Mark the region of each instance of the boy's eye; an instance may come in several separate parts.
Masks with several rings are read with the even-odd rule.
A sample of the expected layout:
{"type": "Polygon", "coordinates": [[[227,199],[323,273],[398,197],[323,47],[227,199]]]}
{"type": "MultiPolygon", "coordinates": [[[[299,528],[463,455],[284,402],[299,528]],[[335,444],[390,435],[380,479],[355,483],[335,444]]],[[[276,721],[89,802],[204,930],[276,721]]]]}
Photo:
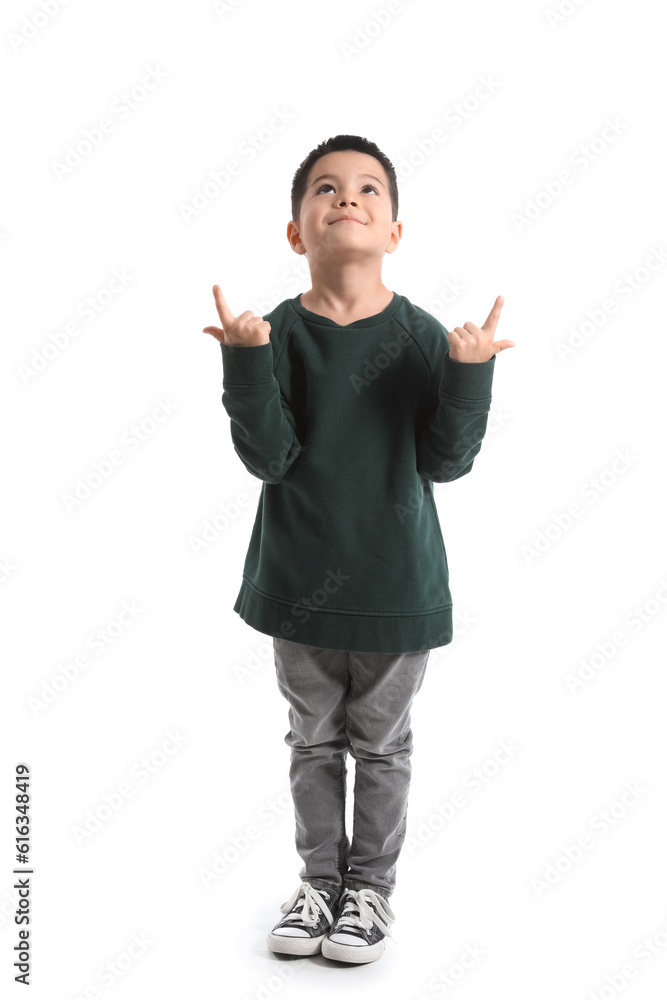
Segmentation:
{"type": "MultiPolygon", "coordinates": [[[[327,182],[325,182],[319,186],[316,193],[320,193],[323,188],[332,188],[333,190],[333,185],[327,182]]],[[[377,194],[378,192],[376,188],[372,185],[368,184],[361,189],[363,190],[369,188],[377,194]]]]}

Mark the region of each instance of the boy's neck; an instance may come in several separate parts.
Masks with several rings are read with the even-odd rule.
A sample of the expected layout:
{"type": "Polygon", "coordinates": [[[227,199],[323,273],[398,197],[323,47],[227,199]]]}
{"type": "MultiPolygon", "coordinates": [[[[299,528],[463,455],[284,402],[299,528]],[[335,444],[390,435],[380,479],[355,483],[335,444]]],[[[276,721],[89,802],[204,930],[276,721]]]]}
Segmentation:
{"type": "Polygon", "coordinates": [[[384,285],[379,272],[372,277],[361,272],[356,268],[354,272],[343,274],[330,273],[317,275],[311,268],[311,278],[312,288],[301,295],[300,300],[302,306],[310,311],[344,325],[379,313],[389,305],[393,297],[393,292],[384,285]]]}

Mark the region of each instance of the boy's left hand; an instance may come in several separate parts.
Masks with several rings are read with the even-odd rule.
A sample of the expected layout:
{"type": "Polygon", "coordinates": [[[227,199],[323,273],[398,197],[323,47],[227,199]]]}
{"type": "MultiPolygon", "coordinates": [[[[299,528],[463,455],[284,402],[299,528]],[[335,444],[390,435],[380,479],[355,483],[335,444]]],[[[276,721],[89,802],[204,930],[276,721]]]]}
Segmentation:
{"type": "Polygon", "coordinates": [[[497,353],[507,348],[516,346],[511,340],[493,341],[496,328],[504,301],[504,296],[498,296],[486,320],[481,328],[470,322],[466,322],[463,327],[455,327],[448,335],[450,347],[449,353],[453,360],[463,362],[484,362],[489,360],[497,353]]]}

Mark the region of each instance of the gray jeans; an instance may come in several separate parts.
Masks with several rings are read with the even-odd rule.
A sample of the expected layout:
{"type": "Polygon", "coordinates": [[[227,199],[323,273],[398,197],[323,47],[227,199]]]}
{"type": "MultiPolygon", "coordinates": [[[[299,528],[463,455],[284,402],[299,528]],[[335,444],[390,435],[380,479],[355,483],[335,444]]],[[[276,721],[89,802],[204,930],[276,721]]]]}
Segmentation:
{"type": "Polygon", "coordinates": [[[291,748],[290,781],[296,821],[296,850],[305,865],[298,874],[317,888],[342,885],[355,890],[370,888],[388,900],[396,884],[396,863],[405,839],[413,741],[410,725],[410,707],[422,684],[431,650],[392,654],[332,650],[293,642],[281,637],[273,637],[276,673],[279,689],[289,704],[290,729],[284,740],[291,748]],[[346,760],[348,749],[355,760],[353,835],[351,845],[345,830],[346,760]]]}

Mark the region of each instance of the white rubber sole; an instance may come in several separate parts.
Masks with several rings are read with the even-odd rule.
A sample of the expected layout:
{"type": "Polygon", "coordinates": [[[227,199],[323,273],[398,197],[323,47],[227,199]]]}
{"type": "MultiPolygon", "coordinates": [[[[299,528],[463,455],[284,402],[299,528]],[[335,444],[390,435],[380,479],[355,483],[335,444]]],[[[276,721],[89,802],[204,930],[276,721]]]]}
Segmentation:
{"type": "Polygon", "coordinates": [[[384,952],[386,944],[385,940],[381,939],[374,944],[369,946],[344,945],[333,941],[325,936],[321,946],[321,952],[323,956],[329,959],[354,963],[363,963],[375,961],[381,957],[384,952]]]}
{"type": "Polygon", "coordinates": [[[319,953],[326,935],[322,935],[318,937],[298,937],[275,934],[271,932],[267,938],[267,946],[270,951],[288,954],[299,955],[310,955],[319,953]]]}

